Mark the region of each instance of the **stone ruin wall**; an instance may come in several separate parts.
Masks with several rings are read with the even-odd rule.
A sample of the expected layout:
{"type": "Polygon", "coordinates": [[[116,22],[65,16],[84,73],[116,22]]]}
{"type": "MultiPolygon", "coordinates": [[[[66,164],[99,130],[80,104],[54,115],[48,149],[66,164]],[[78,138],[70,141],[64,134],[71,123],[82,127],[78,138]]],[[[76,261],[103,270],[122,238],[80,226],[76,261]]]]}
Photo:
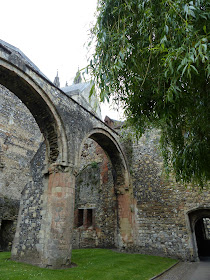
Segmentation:
{"type": "Polygon", "coordinates": [[[17,224],[17,217],[19,206],[19,200],[10,199],[6,197],[0,197],[0,251],[10,251],[11,249],[17,224]]]}
{"type": "Polygon", "coordinates": [[[29,111],[16,96],[0,84],[0,226],[1,230],[0,235],[0,250],[10,250],[16,227],[20,199],[22,190],[28,182],[30,177],[30,162],[37,150],[42,140],[42,136],[36,123],[29,111]]]}
{"type": "MultiPolygon", "coordinates": [[[[20,248],[25,248],[25,250],[32,250],[32,242],[35,246],[40,246],[40,238],[36,233],[40,226],[40,219],[44,218],[45,213],[42,197],[44,193],[43,175],[45,152],[45,148],[42,135],[33,117],[29,111],[16,96],[4,87],[0,85],[0,114],[1,118],[0,127],[0,164],[0,174],[1,178],[0,187],[0,237],[2,246],[0,241],[0,250],[10,250],[14,236],[17,222],[18,211],[20,211],[23,222],[23,226],[18,234],[21,238],[20,248]],[[25,237],[26,233],[29,229],[31,233],[27,241],[25,237]]],[[[79,175],[77,176],[76,185],[77,192],[75,202],[75,217],[79,208],[88,209],[93,209],[94,225],[87,227],[86,225],[78,227],[75,218],[75,224],[73,246],[74,248],[87,247],[114,247],[115,242],[117,225],[116,210],[116,198],[114,193],[111,164],[103,151],[94,141],[89,139],[85,144],[81,156],[81,163],[79,175]]]]}
{"type": "Polygon", "coordinates": [[[21,229],[15,233],[15,238],[19,238],[19,243],[17,247],[12,249],[23,254],[27,251],[27,255],[28,261],[33,255],[33,260],[38,259],[37,250],[39,246],[42,246],[42,233],[44,236],[44,228],[40,232],[41,226],[41,220],[45,218],[46,211],[45,206],[43,202],[43,198],[45,190],[43,171],[45,166],[45,157],[46,147],[43,141],[30,163],[30,179],[22,190],[19,210],[19,214],[22,219],[18,221],[21,225],[21,229]]]}
{"type": "MultiPolygon", "coordinates": [[[[163,173],[162,160],[158,148],[159,136],[157,131],[149,131],[138,142],[127,141],[126,149],[130,167],[133,186],[133,193],[136,206],[133,210],[135,215],[135,226],[134,230],[135,236],[133,251],[142,253],[162,255],[181,258],[187,260],[193,259],[193,253],[191,241],[191,231],[189,223],[188,211],[199,208],[210,209],[210,193],[207,189],[202,192],[196,189],[179,185],[171,178],[167,179],[163,173]]],[[[44,164],[43,146],[38,150],[42,140],[42,136],[33,118],[29,112],[13,94],[1,86],[0,91],[0,113],[1,117],[0,130],[0,177],[0,223],[1,227],[0,240],[5,240],[4,245],[0,244],[0,249],[6,250],[10,249],[15,228],[21,191],[24,199],[20,209],[26,229],[31,228],[30,240],[25,240],[23,228],[22,235],[22,241],[26,249],[32,242],[39,247],[41,237],[36,235],[36,231],[39,227],[40,220],[45,213],[42,197],[44,190],[44,186],[41,182],[43,178],[38,175],[44,164]],[[32,171],[30,174],[30,162],[32,158],[32,171]]],[[[118,222],[117,217],[117,200],[114,188],[111,164],[102,149],[93,140],[88,140],[84,146],[81,157],[81,166],[76,181],[75,216],[75,224],[73,238],[73,248],[92,247],[114,247],[116,243],[118,222]],[[79,216],[82,212],[82,222],[79,216]]]]}
{"type": "Polygon", "coordinates": [[[116,196],[115,194],[113,180],[111,164],[103,150],[97,143],[90,139],[84,144],[81,156],[81,167],[76,179],[75,217],[75,223],[73,241],[73,248],[95,247],[110,248],[115,247],[117,230],[117,213],[116,196]],[[84,212],[83,223],[80,221],[78,216],[80,211],[84,212]],[[88,221],[87,213],[88,211],[92,214],[91,221],[88,221]]]}
{"type": "Polygon", "coordinates": [[[0,196],[6,197],[19,200],[21,196],[21,192],[28,181],[28,177],[30,176],[30,161],[33,157],[43,139],[40,131],[33,117],[28,110],[16,96],[4,87],[0,85],[0,162],[1,166],[0,173],[0,196]]]}
{"type": "Polygon", "coordinates": [[[159,140],[159,135],[157,131],[153,130],[143,135],[139,142],[133,142],[132,155],[132,174],[134,197],[136,201],[135,218],[136,216],[136,242],[135,251],[152,254],[163,255],[179,258],[186,260],[195,260],[192,241],[192,232],[188,215],[188,212],[194,209],[210,209],[210,192],[207,188],[202,191],[195,187],[177,184],[173,178],[167,179],[163,171],[163,163],[158,146],[159,140]]]}

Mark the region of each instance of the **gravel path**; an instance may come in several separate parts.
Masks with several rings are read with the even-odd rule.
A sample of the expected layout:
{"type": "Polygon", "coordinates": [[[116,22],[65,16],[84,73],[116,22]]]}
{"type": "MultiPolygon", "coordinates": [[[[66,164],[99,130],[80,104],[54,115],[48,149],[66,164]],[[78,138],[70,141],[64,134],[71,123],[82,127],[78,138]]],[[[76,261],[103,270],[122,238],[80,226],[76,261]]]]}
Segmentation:
{"type": "Polygon", "coordinates": [[[162,275],[159,277],[155,278],[155,280],[210,280],[210,259],[208,259],[203,261],[197,262],[181,262],[179,263],[167,272],[162,275]]]}

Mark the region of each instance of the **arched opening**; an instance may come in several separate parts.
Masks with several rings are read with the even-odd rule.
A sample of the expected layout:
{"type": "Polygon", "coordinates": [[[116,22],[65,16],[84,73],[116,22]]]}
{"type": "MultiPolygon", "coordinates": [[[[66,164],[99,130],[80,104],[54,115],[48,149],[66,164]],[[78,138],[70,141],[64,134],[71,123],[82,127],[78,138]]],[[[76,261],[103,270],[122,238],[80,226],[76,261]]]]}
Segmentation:
{"type": "MultiPolygon", "coordinates": [[[[19,98],[6,88],[0,85],[0,196],[20,200],[21,194],[24,187],[30,180],[30,162],[44,139],[36,122],[32,115],[25,105],[21,101],[19,98]]],[[[11,212],[16,207],[11,207],[11,212]]],[[[7,213],[7,218],[9,217],[9,213],[7,213]]]]}
{"type": "Polygon", "coordinates": [[[13,241],[15,234],[22,191],[25,189],[29,181],[31,181],[31,161],[39,148],[40,144],[44,139],[35,120],[30,112],[17,96],[0,84],[0,210],[0,250],[6,251],[11,250],[13,241]]]}
{"type": "Polygon", "coordinates": [[[13,71],[2,66],[0,66],[0,83],[12,92],[24,103],[31,113],[36,121],[40,129],[44,136],[48,150],[48,155],[49,163],[53,163],[57,160],[59,153],[59,132],[55,117],[50,109],[49,105],[45,101],[37,90],[22,77],[13,71]]]}
{"type": "Polygon", "coordinates": [[[198,252],[198,256],[201,257],[210,257],[210,215],[209,217],[205,217],[198,219],[198,220],[195,224],[195,232],[197,244],[198,252]]]}
{"type": "Polygon", "coordinates": [[[104,150],[92,139],[87,139],[83,146],[80,158],[80,165],[75,184],[75,215],[73,241],[73,248],[113,248],[115,247],[117,231],[117,203],[113,177],[113,170],[111,162],[104,150]]]}
{"type": "Polygon", "coordinates": [[[210,257],[210,209],[208,208],[199,208],[194,210],[193,210],[188,213],[190,224],[191,230],[192,250],[193,248],[192,260],[196,261],[204,257],[210,257]]]}
{"type": "MultiPolygon", "coordinates": [[[[79,156],[81,157],[82,151],[82,147],[87,146],[87,140],[88,138],[93,140],[95,144],[95,150],[100,151],[101,149],[102,161],[98,166],[99,177],[101,181],[99,188],[101,204],[105,203],[107,206],[103,207],[107,212],[98,209],[91,211],[97,215],[93,217],[95,227],[98,233],[102,232],[106,232],[109,237],[112,235],[112,247],[126,248],[132,246],[133,238],[133,231],[132,227],[133,221],[132,206],[133,202],[132,197],[132,192],[129,180],[129,171],[125,156],[119,143],[115,139],[113,135],[102,129],[95,129],[88,134],[82,143],[79,156]],[[106,226],[103,228],[102,222],[101,225],[99,216],[103,216],[106,226]],[[109,197],[106,196],[105,191],[109,192],[109,197]]],[[[74,216],[77,218],[82,209],[75,209],[80,212],[74,216]]],[[[111,239],[107,237],[107,241],[111,239]]],[[[89,153],[88,148],[86,153],[89,153]]]]}
{"type": "MultiPolygon", "coordinates": [[[[66,209],[73,205],[72,201],[74,196],[74,176],[69,173],[67,141],[65,130],[61,117],[58,112],[58,101],[59,97],[56,89],[33,65],[23,54],[13,47],[5,47],[0,44],[0,84],[15,94],[26,106],[34,118],[44,138],[46,146],[46,161],[43,156],[41,159],[45,168],[41,169],[38,165],[36,174],[32,174],[32,178],[36,177],[36,181],[30,180],[23,191],[18,218],[17,227],[12,249],[12,259],[47,267],[61,267],[69,264],[71,257],[71,245],[68,237],[71,232],[71,216],[66,209]],[[58,212],[62,205],[63,213],[58,212]],[[60,239],[62,229],[64,237],[60,239]],[[40,180],[41,184],[37,181],[37,175],[40,180]],[[64,220],[66,227],[62,227],[64,220]],[[57,218],[56,214],[60,215],[57,218]]],[[[5,217],[1,229],[1,235],[4,236],[7,229],[11,227],[10,218],[5,217]]],[[[4,247],[9,242],[5,238],[4,247]]]]}
{"type": "Polygon", "coordinates": [[[95,132],[90,135],[89,137],[98,143],[106,153],[110,159],[113,167],[113,169],[114,175],[113,173],[115,187],[120,186],[127,184],[128,185],[129,184],[128,180],[128,169],[126,161],[121,148],[120,147],[113,138],[106,133],[104,131],[103,133],[99,131],[100,132],[95,132]]]}
{"type": "MultiPolygon", "coordinates": [[[[26,188],[29,182],[33,180],[30,168],[30,162],[39,148],[41,143],[45,140],[46,148],[45,156],[46,172],[52,163],[65,161],[66,157],[63,156],[63,153],[66,148],[65,135],[61,122],[52,102],[48,96],[48,93],[43,91],[31,77],[10,63],[0,59],[0,116],[1,120],[0,125],[0,196],[3,212],[0,218],[0,228],[1,240],[6,240],[1,245],[3,250],[11,249],[11,239],[13,239],[15,232],[10,231],[9,244],[7,241],[7,230],[10,226],[10,222],[14,223],[14,228],[16,228],[19,205],[22,191],[26,188]]],[[[42,181],[44,168],[38,172],[38,176],[42,181]]],[[[40,208],[37,202],[34,209],[40,208]]]]}

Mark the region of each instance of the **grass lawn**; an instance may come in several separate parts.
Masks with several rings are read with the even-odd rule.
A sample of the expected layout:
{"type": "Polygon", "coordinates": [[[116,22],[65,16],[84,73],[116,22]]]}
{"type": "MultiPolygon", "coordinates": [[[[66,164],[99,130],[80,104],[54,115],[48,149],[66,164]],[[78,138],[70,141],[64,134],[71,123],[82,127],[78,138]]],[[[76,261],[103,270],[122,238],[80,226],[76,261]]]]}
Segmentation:
{"type": "Polygon", "coordinates": [[[52,270],[40,268],[31,265],[15,262],[10,260],[10,253],[6,252],[0,252],[0,280],[74,280],[84,280],[88,279],[95,280],[147,280],[158,274],[177,262],[176,260],[154,256],[120,253],[111,250],[103,249],[80,249],[72,251],[72,262],[76,263],[78,267],[62,270],[52,270]]]}

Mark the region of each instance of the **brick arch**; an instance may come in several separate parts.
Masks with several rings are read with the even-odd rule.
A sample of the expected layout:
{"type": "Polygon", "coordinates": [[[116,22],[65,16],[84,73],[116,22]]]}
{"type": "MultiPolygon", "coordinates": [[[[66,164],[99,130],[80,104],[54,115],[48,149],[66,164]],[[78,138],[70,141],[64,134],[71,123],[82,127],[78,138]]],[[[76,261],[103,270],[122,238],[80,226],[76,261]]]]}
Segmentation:
{"type": "Polygon", "coordinates": [[[85,141],[89,138],[93,140],[100,145],[105,152],[108,156],[112,164],[113,168],[115,172],[114,178],[114,185],[117,201],[117,210],[118,222],[117,220],[118,228],[118,237],[115,245],[120,248],[128,248],[133,246],[134,238],[134,234],[133,230],[134,220],[133,210],[134,202],[133,197],[132,186],[130,181],[129,168],[127,162],[126,157],[121,146],[115,137],[109,132],[104,129],[99,128],[95,128],[86,135],[81,144],[79,154],[78,156],[80,157],[85,141]]]}
{"type": "Polygon", "coordinates": [[[12,92],[24,103],[31,113],[35,119],[40,129],[44,136],[47,148],[48,161],[49,163],[62,162],[68,163],[67,154],[67,142],[64,129],[62,123],[58,114],[52,102],[46,92],[43,91],[29,74],[24,71],[20,68],[13,64],[9,61],[3,60],[0,56],[0,83],[7,88],[12,92]]]}

